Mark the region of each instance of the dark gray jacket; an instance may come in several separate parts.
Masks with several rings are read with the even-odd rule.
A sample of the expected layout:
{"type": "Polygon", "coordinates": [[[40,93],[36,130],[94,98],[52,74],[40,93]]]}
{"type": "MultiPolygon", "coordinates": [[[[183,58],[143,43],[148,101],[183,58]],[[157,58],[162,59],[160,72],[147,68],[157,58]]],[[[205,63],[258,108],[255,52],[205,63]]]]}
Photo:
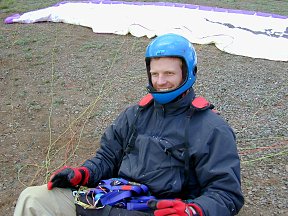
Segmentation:
{"type": "Polygon", "coordinates": [[[121,164],[123,153],[123,147],[127,142],[127,136],[131,127],[139,106],[137,105],[129,107],[119,115],[112,125],[107,128],[101,139],[101,146],[94,157],[83,164],[92,172],[89,182],[89,186],[94,186],[102,179],[107,179],[113,177],[120,177],[144,184],[148,186],[153,195],[159,198],[177,198],[188,199],[201,207],[206,216],[226,216],[235,215],[243,205],[244,199],[241,191],[240,178],[240,162],[235,141],[235,136],[230,126],[218,115],[209,109],[204,111],[194,113],[187,126],[187,112],[188,112],[191,102],[195,96],[192,90],[186,96],[175,102],[163,106],[154,102],[154,104],[143,110],[140,114],[135,124],[137,130],[137,134],[134,147],[129,154],[125,154],[121,164]],[[168,152],[167,150],[174,146],[181,146],[188,139],[189,149],[190,167],[188,189],[183,187],[184,179],[184,151],[182,148],[173,150],[168,152]],[[185,139],[185,133],[186,127],[188,127],[189,135],[185,139]]]}

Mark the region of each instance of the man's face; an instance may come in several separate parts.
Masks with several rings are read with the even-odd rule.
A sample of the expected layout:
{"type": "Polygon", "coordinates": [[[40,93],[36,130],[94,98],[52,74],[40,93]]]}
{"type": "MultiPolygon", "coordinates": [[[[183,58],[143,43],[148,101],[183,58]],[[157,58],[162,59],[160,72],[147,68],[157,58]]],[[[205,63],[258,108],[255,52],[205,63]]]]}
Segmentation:
{"type": "Polygon", "coordinates": [[[182,82],[182,61],[180,58],[170,57],[163,57],[159,58],[152,58],[150,62],[150,69],[151,81],[153,86],[156,90],[157,91],[169,91],[177,88],[182,82]]]}

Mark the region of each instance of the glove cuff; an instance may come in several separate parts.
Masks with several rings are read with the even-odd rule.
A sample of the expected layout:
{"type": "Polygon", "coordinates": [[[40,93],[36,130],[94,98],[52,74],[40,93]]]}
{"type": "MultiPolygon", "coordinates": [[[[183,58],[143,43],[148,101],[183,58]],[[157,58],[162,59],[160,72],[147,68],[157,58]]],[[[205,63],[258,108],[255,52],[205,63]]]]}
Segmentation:
{"type": "Polygon", "coordinates": [[[85,186],[87,185],[90,177],[90,173],[88,168],[84,167],[80,167],[79,169],[82,175],[82,179],[80,183],[78,184],[85,186]]]}
{"type": "Polygon", "coordinates": [[[89,172],[88,168],[84,167],[79,167],[77,168],[71,168],[74,172],[74,176],[70,181],[73,187],[74,186],[79,185],[83,186],[87,185],[89,178],[90,175],[89,172]]]}
{"type": "Polygon", "coordinates": [[[204,216],[204,214],[201,208],[202,207],[200,207],[194,203],[190,203],[189,205],[188,203],[188,206],[194,208],[192,209],[196,211],[196,214],[192,214],[195,216],[204,216]]]}

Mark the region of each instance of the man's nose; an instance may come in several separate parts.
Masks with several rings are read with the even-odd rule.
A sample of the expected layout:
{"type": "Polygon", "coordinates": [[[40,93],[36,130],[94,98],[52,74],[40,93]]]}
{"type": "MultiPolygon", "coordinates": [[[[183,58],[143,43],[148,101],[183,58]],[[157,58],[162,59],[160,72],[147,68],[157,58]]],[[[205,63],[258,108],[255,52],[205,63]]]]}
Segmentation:
{"type": "Polygon", "coordinates": [[[161,85],[166,84],[167,80],[165,76],[161,75],[160,74],[157,81],[158,85],[161,85]]]}

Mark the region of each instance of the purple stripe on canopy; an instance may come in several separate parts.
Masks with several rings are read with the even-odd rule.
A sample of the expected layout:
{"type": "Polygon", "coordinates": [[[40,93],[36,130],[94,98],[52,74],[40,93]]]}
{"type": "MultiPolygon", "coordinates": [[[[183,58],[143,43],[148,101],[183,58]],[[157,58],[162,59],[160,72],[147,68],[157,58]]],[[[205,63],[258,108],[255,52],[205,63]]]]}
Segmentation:
{"type": "Polygon", "coordinates": [[[5,19],[4,22],[6,24],[12,24],[13,23],[13,19],[18,19],[20,16],[20,14],[14,14],[10,16],[5,19]]]}

